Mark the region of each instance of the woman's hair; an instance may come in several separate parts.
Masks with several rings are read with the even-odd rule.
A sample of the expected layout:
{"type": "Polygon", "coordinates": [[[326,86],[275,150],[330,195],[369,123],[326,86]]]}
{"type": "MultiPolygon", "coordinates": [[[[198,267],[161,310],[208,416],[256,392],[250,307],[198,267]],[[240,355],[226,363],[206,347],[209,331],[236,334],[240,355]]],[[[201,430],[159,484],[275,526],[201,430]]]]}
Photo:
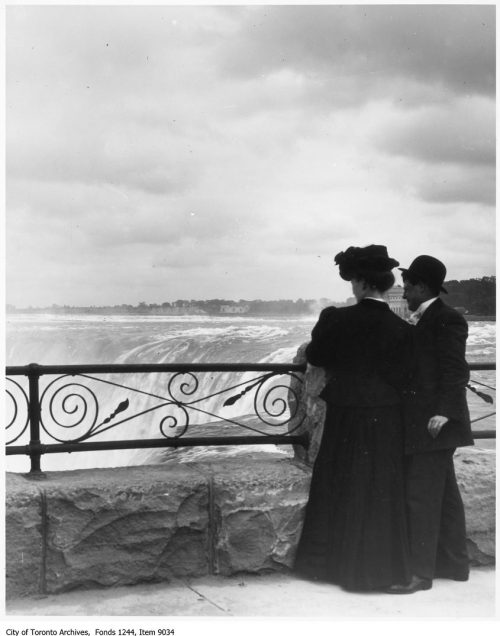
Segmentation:
{"type": "Polygon", "coordinates": [[[373,271],[369,272],[365,271],[363,272],[353,272],[352,278],[365,281],[370,288],[375,288],[382,293],[391,288],[395,283],[395,277],[392,271],[373,271]]]}
{"type": "Polygon", "coordinates": [[[364,247],[350,247],[343,252],[338,253],[335,257],[335,262],[339,267],[339,274],[344,280],[349,281],[353,279],[364,280],[370,287],[375,288],[380,292],[385,292],[393,286],[395,282],[395,278],[391,271],[395,267],[399,265],[399,262],[388,255],[386,246],[381,245],[371,245],[364,247]]]}

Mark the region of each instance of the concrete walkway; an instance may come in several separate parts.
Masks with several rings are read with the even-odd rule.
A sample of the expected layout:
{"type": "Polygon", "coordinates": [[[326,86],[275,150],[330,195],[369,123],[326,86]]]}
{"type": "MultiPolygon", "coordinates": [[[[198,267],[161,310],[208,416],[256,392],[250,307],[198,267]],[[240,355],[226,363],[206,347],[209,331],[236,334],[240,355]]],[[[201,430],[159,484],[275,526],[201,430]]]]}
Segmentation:
{"type": "Polygon", "coordinates": [[[474,568],[467,583],[436,579],[432,590],[403,596],[395,596],[382,593],[348,593],[333,585],[300,580],[288,574],[244,575],[226,578],[213,576],[190,580],[178,579],[169,583],[70,592],[59,595],[7,601],[5,613],[9,616],[99,616],[234,617],[269,617],[284,618],[303,617],[333,619],[424,619],[495,618],[495,570],[491,568],[474,568]]]}

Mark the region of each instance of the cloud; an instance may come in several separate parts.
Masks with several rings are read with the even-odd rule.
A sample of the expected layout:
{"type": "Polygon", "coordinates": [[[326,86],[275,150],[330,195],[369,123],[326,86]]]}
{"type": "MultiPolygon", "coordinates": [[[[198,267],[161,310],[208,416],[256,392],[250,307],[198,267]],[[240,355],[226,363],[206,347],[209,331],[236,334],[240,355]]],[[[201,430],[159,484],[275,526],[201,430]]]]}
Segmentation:
{"type": "Polygon", "coordinates": [[[427,202],[471,203],[476,202],[488,206],[495,205],[495,172],[496,158],[495,135],[495,104],[492,99],[480,97],[451,98],[440,105],[432,104],[411,110],[377,103],[367,108],[367,116],[370,121],[365,128],[365,133],[370,139],[375,152],[382,151],[386,158],[382,165],[395,187],[411,196],[416,196],[427,202]]]}
{"type": "Polygon", "coordinates": [[[192,138],[172,132],[167,125],[162,131],[128,121],[122,117],[105,114],[99,118],[99,103],[91,109],[93,114],[86,114],[86,104],[81,102],[68,114],[61,115],[56,108],[45,114],[42,126],[40,119],[21,115],[10,123],[7,130],[7,168],[10,176],[60,182],[71,181],[89,184],[94,183],[121,185],[154,193],[183,192],[195,182],[203,167],[203,157],[198,158],[192,138]]]}
{"type": "Polygon", "coordinates": [[[486,169],[470,167],[452,166],[450,167],[440,167],[437,171],[427,170],[416,186],[418,196],[428,202],[447,203],[451,204],[462,203],[478,203],[487,206],[494,206],[496,201],[495,182],[495,171],[494,167],[486,169]]]}
{"type": "Polygon", "coordinates": [[[423,84],[445,85],[455,93],[474,93],[495,95],[495,69],[493,52],[495,48],[495,11],[493,6],[425,6],[389,5],[385,6],[272,6],[247,8],[239,30],[220,53],[224,60],[223,67],[234,76],[259,76],[289,67],[299,69],[309,78],[337,88],[339,94],[348,94],[352,102],[362,96],[367,86],[381,95],[385,89],[386,96],[394,79],[400,77],[423,84]]]}
{"type": "MultiPolygon", "coordinates": [[[[9,62],[7,72],[7,164],[9,175],[57,181],[69,180],[90,183],[111,183],[158,193],[186,191],[203,171],[205,156],[197,153],[212,115],[202,110],[209,102],[206,91],[213,87],[204,56],[210,49],[216,11],[210,8],[196,7],[189,11],[173,7],[73,7],[16,8],[8,13],[8,33],[9,62]]],[[[219,34],[224,31],[224,19],[217,21],[219,34]]]]}
{"type": "Polygon", "coordinates": [[[482,6],[247,6],[113,6],[7,7],[7,229],[9,302],[17,304],[161,301],[184,297],[319,297],[336,293],[340,299],[349,294],[349,287],[335,279],[331,256],[349,245],[385,243],[398,260],[456,243],[469,228],[468,213],[481,218],[481,233],[469,232],[474,247],[464,253],[449,249],[450,267],[460,266],[474,274],[493,268],[494,138],[494,7],[482,6]],[[44,272],[35,285],[32,272],[44,272]]]}
{"type": "Polygon", "coordinates": [[[379,133],[377,141],[378,146],[389,152],[433,163],[455,163],[471,165],[483,164],[491,166],[495,164],[495,104],[493,100],[482,98],[465,98],[437,106],[422,107],[412,112],[402,112],[393,117],[391,123],[379,133]]]}

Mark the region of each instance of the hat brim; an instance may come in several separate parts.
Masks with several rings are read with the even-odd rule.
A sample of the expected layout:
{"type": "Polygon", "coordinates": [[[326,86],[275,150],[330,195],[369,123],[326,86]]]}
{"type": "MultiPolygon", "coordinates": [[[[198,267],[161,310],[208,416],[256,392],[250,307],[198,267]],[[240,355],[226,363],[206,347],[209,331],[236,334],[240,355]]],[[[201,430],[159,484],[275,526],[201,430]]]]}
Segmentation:
{"type": "MultiPolygon", "coordinates": [[[[440,292],[447,294],[448,294],[448,292],[442,285],[440,288],[440,292]]],[[[409,271],[408,269],[404,268],[397,268],[404,274],[409,271]]]]}

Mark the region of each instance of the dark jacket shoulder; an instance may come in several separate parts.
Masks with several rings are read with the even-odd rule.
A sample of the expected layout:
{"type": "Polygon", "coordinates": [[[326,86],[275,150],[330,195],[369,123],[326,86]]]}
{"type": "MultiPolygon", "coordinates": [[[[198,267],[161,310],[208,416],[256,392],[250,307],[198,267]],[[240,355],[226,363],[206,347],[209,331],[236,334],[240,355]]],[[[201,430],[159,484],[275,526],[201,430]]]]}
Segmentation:
{"type": "Polygon", "coordinates": [[[454,324],[459,325],[468,330],[468,324],[462,314],[452,307],[444,302],[441,298],[437,298],[424,313],[420,322],[418,323],[421,325],[425,323],[427,319],[444,322],[446,324],[454,324]]]}
{"type": "Polygon", "coordinates": [[[419,452],[468,445],[473,443],[470,426],[470,419],[466,396],[466,387],[469,380],[469,369],[466,359],[466,344],[468,332],[468,324],[461,314],[438,298],[427,309],[414,329],[415,343],[415,371],[411,393],[412,397],[407,414],[406,448],[408,452],[419,452]],[[427,429],[428,421],[434,415],[443,415],[449,420],[435,439],[430,436],[427,429]]]}
{"type": "Polygon", "coordinates": [[[306,360],[311,364],[325,368],[327,375],[327,383],[320,396],[329,403],[345,406],[379,406],[399,403],[401,387],[409,367],[410,326],[391,311],[387,303],[371,299],[365,299],[355,305],[338,308],[327,308],[321,312],[319,319],[312,331],[311,340],[306,349],[306,360]]]}

